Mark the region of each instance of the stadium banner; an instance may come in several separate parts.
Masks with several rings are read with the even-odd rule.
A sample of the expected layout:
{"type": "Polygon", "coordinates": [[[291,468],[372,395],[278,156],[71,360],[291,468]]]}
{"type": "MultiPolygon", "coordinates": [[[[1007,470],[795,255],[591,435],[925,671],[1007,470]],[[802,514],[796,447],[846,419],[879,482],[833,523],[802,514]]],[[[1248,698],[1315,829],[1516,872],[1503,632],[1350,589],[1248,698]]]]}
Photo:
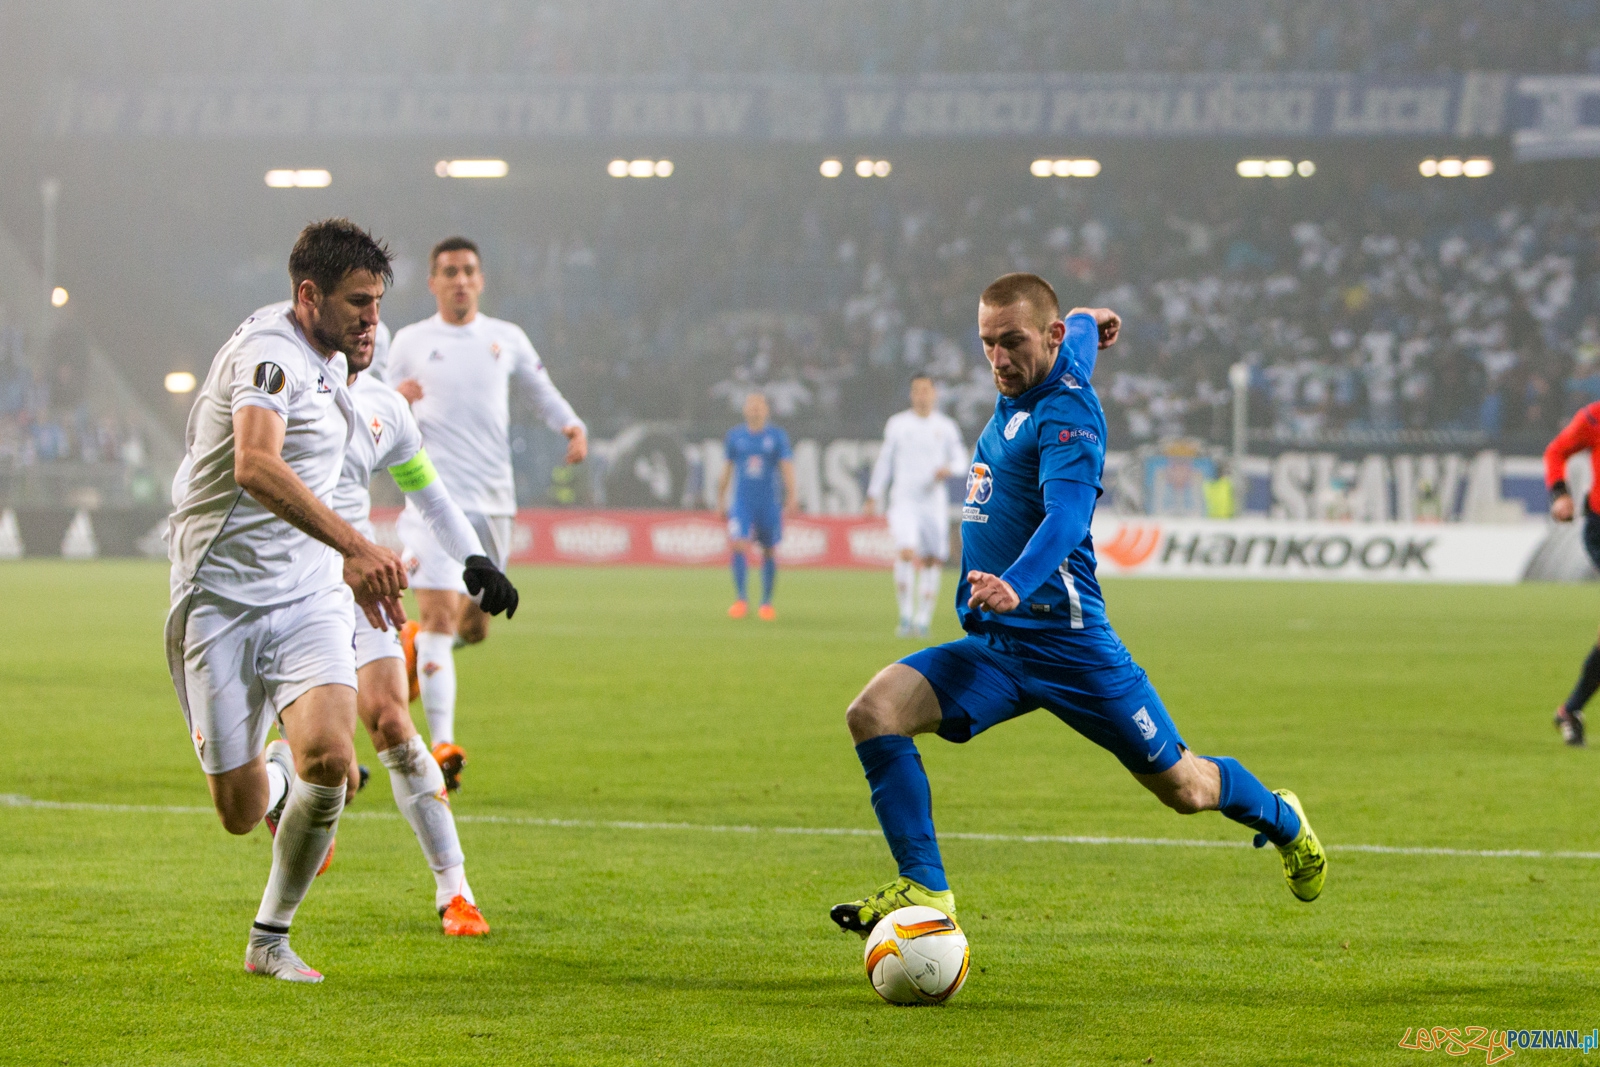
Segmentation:
{"type": "Polygon", "coordinates": [[[746,75],[600,79],[496,78],[479,82],[396,78],[304,78],[294,82],[173,77],[142,84],[57,82],[43,91],[36,129],[47,139],[140,138],[215,140],[452,138],[605,141],[636,145],[640,138],[809,144],[840,140],[919,141],[995,138],[1257,138],[1484,137],[1506,133],[1512,76],[1495,73],[1436,74],[1389,80],[1334,73],[1217,73],[1184,74],[1092,73],[933,75],[904,79],[850,76],[746,75]]]}
{"type": "Polygon", "coordinates": [[[1591,158],[1600,157],[1600,75],[1541,75],[1517,78],[1513,108],[1516,129],[1511,133],[1515,157],[1519,161],[1591,158]]]}
{"type": "MultiPolygon", "coordinates": [[[[582,509],[521,509],[515,514],[510,562],[520,564],[603,564],[718,565],[726,562],[730,549],[726,520],[714,512],[680,510],[582,509]]],[[[856,517],[799,515],[786,517],[777,557],[784,566],[883,568],[891,567],[896,553],[885,520],[856,517]]],[[[400,509],[372,509],[378,540],[398,550],[400,544],[394,525],[400,509]]]]}
{"type": "Polygon", "coordinates": [[[1550,524],[1529,522],[1494,525],[1451,523],[1349,523],[1106,517],[1096,518],[1092,530],[1101,575],[1157,577],[1512,584],[1524,580],[1535,557],[1552,532],[1550,524]]]}

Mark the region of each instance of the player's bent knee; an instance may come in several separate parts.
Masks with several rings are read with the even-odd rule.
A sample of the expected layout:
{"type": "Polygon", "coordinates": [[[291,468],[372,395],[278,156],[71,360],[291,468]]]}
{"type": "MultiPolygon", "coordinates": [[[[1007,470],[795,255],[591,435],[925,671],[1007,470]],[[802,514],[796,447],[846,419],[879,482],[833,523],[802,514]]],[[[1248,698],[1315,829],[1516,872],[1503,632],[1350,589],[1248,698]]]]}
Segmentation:
{"type": "Polygon", "coordinates": [[[238,836],[242,836],[251,833],[260,822],[263,814],[255,814],[253,818],[247,813],[240,812],[236,810],[225,810],[218,808],[219,819],[228,834],[238,836]]]}
{"type": "Polygon", "coordinates": [[[379,709],[374,719],[370,732],[375,749],[380,752],[406,744],[416,731],[405,706],[391,703],[379,709]]]}
{"type": "Polygon", "coordinates": [[[330,749],[308,753],[297,765],[297,774],[303,780],[316,784],[328,786],[345,784],[348,780],[354,763],[354,752],[347,747],[342,749],[330,749]]]}

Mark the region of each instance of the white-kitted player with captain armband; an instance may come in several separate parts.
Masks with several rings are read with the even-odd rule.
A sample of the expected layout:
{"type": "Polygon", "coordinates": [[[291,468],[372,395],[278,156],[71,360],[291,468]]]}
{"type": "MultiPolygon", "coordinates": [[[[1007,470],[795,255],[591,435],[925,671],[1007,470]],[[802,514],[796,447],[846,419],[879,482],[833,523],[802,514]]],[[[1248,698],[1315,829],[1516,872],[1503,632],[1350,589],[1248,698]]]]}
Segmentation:
{"type": "MultiPolygon", "coordinates": [[[[567,437],[566,462],[579,463],[587,453],[586,427],[552,381],[524,331],[515,324],[479,313],[484,278],[477,246],[464,237],[442,240],[430,253],[429,287],[436,299],[439,313],[396,331],[385,380],[409,401],[439,475],[478,533],[487,557],[502,570],[508,561],[516,504],[509,432],[511,388],[515,383],[547,426],[567,437]]],[[[453,650],[457,644],[476,644],[487,637],[489,615],[468,598],[460,558],[436,538],[415,504],[409,502],[397,524],[422,620],[404,630],[414,679],[428,723],[433,753],[452,792],[458,788],[466,755],[455,739],[456,676],[453,650]]]]}
{"type": "MultiPolygon", "coordinates": [[[[355,663],[359,680],[358,713],[390,778],[396,804],[414,831],[436,882],[435,905],[447,936],[478,936],[490,932],[465,876],[464,859],[442,771],[417,732],[410,717],[407,672],[398,630],[374,628],[359,611],[355,618],[355,663]]],[[[506,576],[489,560],[471,523],[450,497],[424,449],[420,431],[405,398],[374,376],[362,354],[349,357],[349,390],[361,425],[352,437],[333,500],[334,510],[371,540],[375,536],[371,518],[370,478],[386,468],[437,542],[453,557],[464,561],[463,583],[479,608],[488,614],[515,614],[519,594],[506,576]]]]}
{"type": "Polygon", "coordinates": [[[886,490],[889,500],[886,516],[897,551],[894,576],[899,613],[898,636],[927,636],[937,600],[943,566],[950,553],[947,480],[952,473],[966,468],[967,456],[956,422],[937,410],[937,390],[932,378],[920,374],[911,381],[910,395],[912,407],[891,417],[885,426],[884,440],[869,482],[865,512],[870,515],[882,511],[886,490]]]}
{"type": "Polygon", "coordinates": [[[289,255],[293,306],[247,319],[215,356],[188,418],[186,454],[173,485],[174,512],[170,520],[171,606],[165,630],[166,652],[175,690],[218,814],[229,833],[245,834],[275,811],[271,872],[246,946],[245,970],[298,983],[322,980],[289,946],[289,925],[330,850],[353,773],[357,680],[352,645],[356,607],[378,629],[405,621],[399,598],[407,580],[399,556],[362,535],[329,507],[351,436],[361,428],[347,388],[347,351],[371,357],[385,284],[392,276],[388,249],[346,218],[308,224],[289,255]],[[262,750],[274,719],[287,742],[270,762],[262,750]]]}

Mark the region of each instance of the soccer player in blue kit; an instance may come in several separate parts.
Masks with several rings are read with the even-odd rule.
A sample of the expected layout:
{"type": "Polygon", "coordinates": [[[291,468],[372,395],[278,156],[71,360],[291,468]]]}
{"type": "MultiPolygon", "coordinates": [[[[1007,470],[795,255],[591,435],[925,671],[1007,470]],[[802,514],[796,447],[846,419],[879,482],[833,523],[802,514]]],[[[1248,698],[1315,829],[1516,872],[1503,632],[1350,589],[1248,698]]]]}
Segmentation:
{"type": "Polygon", "coordinates": [[[762,547],[762,597],[757,616],[769,622],[777,617],[771,602],[776,573],[775,549],[782,538],[782,515],[796,506],[797,490],[790,440],[782,428],[769,424],[769,408],[765,395],[753,391],[744,400],[745,423],[730,430],[725,439],[726,460],[718,490],[719,507],[727,517],[729,536],[733,549],[731,567],[738,600],[727,610],[731,618],[744,618],[748,612],[747,581],[747,554],[754,543],[762,547]],[[733,486],[731,504],[728,491],[733,486]],[[779,478],[783,486],[780,499],[779,478]]]}
{"type": "Polygon", "coordinates": [[[880,917],[901,907],[924,904],[955,915],[955,899],[945,874],[932,820],[930,786],[912,736],[930,731],[959,744],[1000,723],[1042,707],[1111,753],[1161,801],[1183,815],[1214,809],[1256,831],[1255,845],[1275,844],[1292,894],[1304,902],[1316,899],[1323,887],[1327,858],[1294,793],[1269,790],[1235,759],[1191,753],[1150,682],[1107,622],[1089,530],[1104,468],[1106,421],[1090,382],[1098,349],[1116,342],[1121,318],[1108,309],[1075,309],[1062,321],[1055,290],[1034,274],[1013,273],[996,280],[980,296],[979,334],[1001,395],[975,449],[962,513],[963,571],[956,607],[966,638],[919,651],[882,670],[850,704],[846,720],[871,789],[871,802],[899,869],[899,877],[863,899],[832,907],[833,922],[866,937],[880,917]]]}

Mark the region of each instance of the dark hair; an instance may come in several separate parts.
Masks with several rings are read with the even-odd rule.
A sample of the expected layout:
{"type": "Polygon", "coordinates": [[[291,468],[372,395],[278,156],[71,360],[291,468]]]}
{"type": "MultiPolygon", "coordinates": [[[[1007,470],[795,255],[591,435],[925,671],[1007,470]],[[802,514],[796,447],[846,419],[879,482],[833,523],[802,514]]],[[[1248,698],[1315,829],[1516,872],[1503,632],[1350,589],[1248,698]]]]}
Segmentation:
{"type": "Polygon", "coordinates": [[[1026,301],[1046,324],[1060,316],[1060,306],[1056,292],[1050,284],[1038,275],[1024,272],[1016,272],[1003,275],[988,286],[983,292],[980,298],[981,303],[994,308],[1006,307],[1019,301],[1026,301]]]}
{"type": "Polygon", "coordinates": [[[912,384],[919,380],[925,380],[931,383],[935,381],[932,374],[925,372],[917,372],[912,375],[909,381],[912,384]]]}
{"type": "Polygon", "coordinates": [[[477,244],[472,240],[463,236],[452,236],[441,241],[434,246],[430,254],[430,273],[440,254],[453,251],[470,251],[481,261],[482,257],[477,244]]]}
{"type": "Polygon", "coordinates": [[[331,218],[308,224],[301,232],[290,254],[289,272],[296,295],[302,281],[310,279],[324,295],[332,293],[349,273],[363,269],[381,277],[387,285],[393,282],[392,254],[388,246],[347,218],[331,218]]]}

